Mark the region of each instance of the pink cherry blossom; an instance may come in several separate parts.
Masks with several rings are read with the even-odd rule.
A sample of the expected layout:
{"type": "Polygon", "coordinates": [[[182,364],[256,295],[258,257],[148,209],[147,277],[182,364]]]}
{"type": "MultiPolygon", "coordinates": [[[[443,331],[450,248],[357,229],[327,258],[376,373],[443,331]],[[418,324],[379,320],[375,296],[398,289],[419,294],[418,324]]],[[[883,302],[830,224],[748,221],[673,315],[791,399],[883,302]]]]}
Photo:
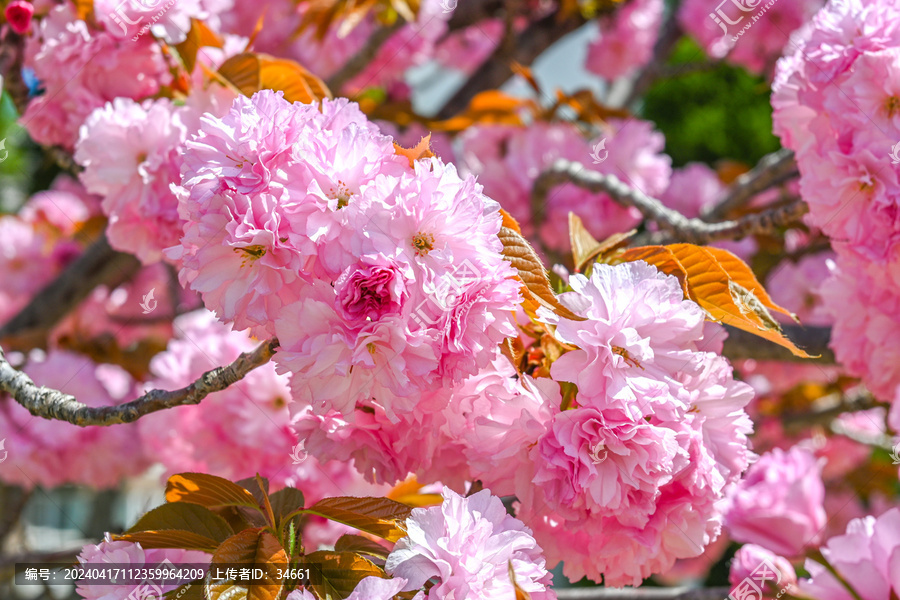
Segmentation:
{"type": "Polygon", "coordinates": [[[589,577],[613,585],[639,584],[644,577],[669,569],[676,559],[697,556],[718,534],[722,522],[714,504],[723,498],[726,484],[736,481],[751,459],[746,440],[753,426],[743,409],[753,396],[748,385],[734,381],[730,367],[722,357],[701,350],[713,340],[704,338],[703,312],[695,303],[685,300],[678,281],[641,262],[613,266],[595,264],[590,279],[578,274],[568,278],[573,292],[561,294],[560,302],[587,321],[571,321],[539,308],[539,318],[554,325],[557,339],[580,348],[565,354],[550,367],[554,380],[576,383],[578,408],[557,414],[531,454],[541,486],[521,485],[516,488],[522,519],[533,525],[541,542],[578,522],[590,541],[575,543],[579,556],[572,558],[569,544],[546,543],[548,560],[565,560],[565,573],[571,578],[589,577]]]}
{"type": "Polygon", "coordinates": [[[745,579],[765,568],[767,573],[771,575],[767,580],[765,590],[765,598],[773,598],[783,589],[789,589],[797,584],[797,578],[795,570],[789,561],[783,557],[775,554],[763,547],[752,544],[745,544],[736,552],[730,567],[729,582],[734,586],[738,585],[745,579]]]}
{"type": "Polygon", "coordinates": [[[168,187],[179,180],[180,161],[177,152],[187,132],[178,110],[169,99],[149,100],[139,104],[127,98],[119,98],[90,115],[82,127],[74,158],[85,168],[80,178],[89,192],[103,196],[103,208],[110,221],[107,231],[111,244],[119,250],[135,253],[145,264],[158,261],[162,256],[162,250],[177,243],[181,236],[182,222],[178,215],[177,200],[168,187]]]}
{"type": "Polygon", "coordinates": [[[408,536],[398,541],[386,562],[386,571],[393,576],[408,579],[402,590],[409,591],[419,589],[433,576],[438,581],[428,592],[427,599],[450,599],[460,597],[475,597],[489,599],[511,597],[514,593],[509,574],[510,562],[519,587],[536,600],[555,599],[555,593],[550,589],[551,577],[545,568],[540,546],[535,541],[529,529],[516,519],[508,515],[501,501],[486,489],[465,498],[445,487],[442,493],[443,502],[440,506],[414,509],[406,522],[408,536]]]}
{"type": "Polygon", "coordinates": [[[175,2],[168,0],[145,0],[141,2],[123,2],[119,0],[98,0],[94,8],[97,21],[114,37],[134,41],[150,32],[172,45],[184,42],[191,28],[191,18],[205,22],[214,32],[220,27],[219,14],[232,8],[234,0],[179,0],[175,2]]]}
{"type": "MultiPolygon", "coordinates": [[[[176,549],[145,549],[138,543],[112,540],[110,535],[106,534],[104,541],[97,545],[88,545],[84,547],[78,557],[79,564],[87,568],[102,569],[108,565],[113,565],[120,569],[132,568],[136,570],[146,567],[154,568],[166,561],[178,565],[194,565],[199,566],[208,564],[211,556],[205,552],[176,549]]],[[[132,597],[141,584],[135,583],[111,584],[105,582],[101,584],[78,583],[77,592],[83,600],[126,600],[132,597]]],[[[176,585],[161,581],[155,584],[164,592],[176,589],[176,585]]]]}
{"type": "Polygon", "coordinates": [[[816,544],[826,520],[823,502],[825,492],[821,477],[822,465],[809,450],[795,447],[786,452],[777,448],[763,455],[748,471],[744,479],[729,493],[725,524],[732,538],[737,541],[755,543],[784,556],[796,556],[807,546],[816,544]]]}
{"type": "Polygon", "coordinates": [[[14,0],[5,7],[5,17],[11,28],[18,34],[25,34],[31,28],[31,20],[34,13],[34,8],[32,4],[26,0],[14,0]]]}
{"type": "Polygon", "coordinates": [[[91,29],[85,21],[75,19],[72,5],[58,5],[41,21],[34,37],[30,38],[25,63],[33,69],[47,92],[30,102],[21,122],[37,142],[48,145],[60,145],[68,149],[74,148],[80,127],[91,112],[118,97],[140,100],[156,94],[161,86],[169,82],[170,76],[159,46],[147,35],[135,41],[118,40],[108,33],[91,29]]]}
{"type": "Polygon", "coordinates": [[[870,516],[850,521],[845,534],[831,538],[821,550],[827,561],[858,595],[854,595],[839,582],[826,567],[809,558],[804,565],[811,578],[800,580],[800,590],[810,596],[827,600],[850,600],[855,597],[865,600],[883,600],[900,593],[900,513],[900,509],[893,508],[878,517],[870,516]]]}
{"type": "MultiPolygon", "coordinates": [[[[150,463],[138,438],[136,425],[120,425],[116,427],[75,427],[66,422],[36,417],[14,401],[0,402],[0,430],[10,434],[6,440],[7,459],[0,468],[0,476],[4,481],[30,489],[36,486],[51,487],[73,483],[99,488],[115,487],[125,477],[141,473],[150,463]],[[115,455],[115,462],[107,459],[115,455]]],[[[93,407],[114,405],[134,398],[135,386],[130,376],[117,366],[106,364],[98,365],[86,357],[66,351],[54,350],[44,357],[34,352],[22,369],[38,385],[62,391],[93,407]]]]}
{"type": "Polygon", "coordinates": [[[757,73],[770,69],[775,60],[780,57],[784,49],[792,50],[793,46],[786,44],[786,37],[802,25],[824,4],[824,0],[798,0],[791,2],[766,3],[761,0],[744,0],[740,2],[713,4],[700,0],[687,0],[680,5],[678,16],[681,26],[694,37],[712,58],[724,58],[757,73]]]}
{"type": "Polygon", "coordinates": [[[600,36],[589,45],[586,65],[588,69],[609,80],[627,76],[650,61],[661,24],[665,6],[663,0],[636,0],[623,6],[611,17],[602,19],[599,25],[600,36]]]}

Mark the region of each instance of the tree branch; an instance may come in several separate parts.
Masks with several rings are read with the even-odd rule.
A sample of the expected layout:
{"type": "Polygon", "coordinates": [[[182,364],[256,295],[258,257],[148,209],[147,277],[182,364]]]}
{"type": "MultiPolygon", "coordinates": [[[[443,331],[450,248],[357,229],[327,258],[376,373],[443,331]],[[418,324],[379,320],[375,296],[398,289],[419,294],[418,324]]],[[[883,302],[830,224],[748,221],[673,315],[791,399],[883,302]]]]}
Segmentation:
{"type": "Polygon", "coordinates": [[[733,210],[743,206],[754,196],[772,187],[799,175],[793,152],[787,149],[782,149],[762,158],[754,168],[738,177],[732,185],[726,197],[716,205],[705,211],[702,216],[706,220],[711,220],[723,218],[733,210]]]}
{"type": "Polygon", "coordinates": [[[448,23],[448,31],[453,31],[466,28],[487,19],[495,16],[503,8],[504,4],[502,0],[483,0],[479,2],[459,2],[452,15],[448,23]]]}
{"type": "Polygon", "coordinates": [[[73,397],[56,390],[38,386],[25,374],[14,369],[9,363],[0,348],[0,391],[6,391],[20,404],[29,410],[33,415],[48,419],[66,421],[78,426],[107,425],[132,422],[147,414],[181,405],[197,404],[209,394],[225,389],[271,359],[278,345],[278,340],[274,338],[265,342],[251,352],[242,354],[228,366],[220,367],[204,373],[202,377],[187,387],[175,391],[153,390],[130,402],[115,406],[89,407],[79,402],[73,397]]]}
{"type": "Polygon", "coordinates": [[[604,174],[585,168],[583,164],[559,159],[551,168],[540,175],[535,182],[532,192],[532,207],[537,210],[534,219],[540,222],[548,193],[554,186],[568,182],[595,193],[604,192],[620,205],[637,208],[645,217],[657,223],[664,231],[644,236],[634,242],[639,244],[644,243],[660,244],[675,240],[698,244],[725,239],[739,239],[751,235],[770,232],[777,228],[794,222],[808,210],[808,206],[799,200],[767,212],[749,215],[737,220],[717,223],[708,223],[698,219],[686,217],[680,213],[663,205],[659,200],[646,195],[642,192],[629,186],[613,175],[604,174]]]}
{"type": "MultiPolygon", "coordinates": [[[[682,35],[677,19],[677,9],[671,9],[664,23],[660,28],[659,36],[654,46],[652,58],[640,73],[634,81],[628,94],[622,103],[622,107],[627,107],[648,90],[656,79],[664,75],[666,68],[666,61],[682,35]]],[[[678,67],[684,68],[688,65],[678,65],[678,67]]]]}
{"type": "Polygon", "coordinates": [[[448,119],[465,109],[473,97],[483,90],[497,88],[512,76],[511,63],[515,61],[524,65],[529,65],[550,46],[566,35],[584,25],[585,21],[579,18],[572,18],[562,22],[558,21],[557,14],[553,13],[531,24],[516,37],[514,52],[510,53],[505,52],[502,44],[497,47],[494,52],[474,73],[470,78],[446,103],[433,118],[440,120],[448,119]]]}
{"type": "Polygon", "coordinates": [[[24,115],[29,99],[29,91],[22,76],[22,67],[24,59],[25,38],[13,31],[10,27],[6,27],[0,47],[0,75],[3,87],[8,93],[20,115],[24,115]]]}
{"type": "Polygon", "coordinates": [[[369,38],[365,44],[349,61],[327,80],[326,84],[331,91],[337,94],[346,83],[362,71],[369,64],[386,41],[406,23],[402,19],[398,19],[393,25],[377,29],[369,38]]]}
{"type": "Polygon", "coordinates": [[[558,600],[721,600],[729,595],[731,590],[725,587],[711,588],[612,588],[598,587],[596,588],[571,588],[557,589],[556,593],[558,600]]]}
{"type": "Polygon", "coordinates": [[[114,286],[130,278],[140,267],[138,260],[132,255],[115,251],[109,245],[104,235],[93,244],[58,276],[33,297],[29,304],[0,328],[0,342],[9,348],[26,349],[39,345],[48,332],[99,285],[106,284],[114,286]]]}
{"type": "Polygon", "coordinates": [[[807,410],[799,413],[785,413],[780,416],[784,427],[791,429],[804,429],[814,425],[821,425],[830,426],[837,418],[844,414],[868,410],[878,407],[889,408],[888,403],[878,401],[866,389],[861,390],[851,390],[843,394],[833,394],[824,396],[815,402],[819,407],[811,411],[807,410]],[[822,408],[821,404],[831,402],[822,408]]]}
{"type": "Polygon", "coordinates": [[[787,324],[782,326],[783,333],[799,347],[807,351],[811,355],[821,357],[813,360],[797,357],[788,350],[775,344],[765,343],[760,343],[760,338],[753,334],[727,325],[728,337],[723,346],[723,355],[732,360],[750,359],[759,360],[770,360],[807,363],[814,362],[821,365],[832,365],[836,363],[834,353],[828,345],[832,330],[828,327],[808,327],[787,324]]]}

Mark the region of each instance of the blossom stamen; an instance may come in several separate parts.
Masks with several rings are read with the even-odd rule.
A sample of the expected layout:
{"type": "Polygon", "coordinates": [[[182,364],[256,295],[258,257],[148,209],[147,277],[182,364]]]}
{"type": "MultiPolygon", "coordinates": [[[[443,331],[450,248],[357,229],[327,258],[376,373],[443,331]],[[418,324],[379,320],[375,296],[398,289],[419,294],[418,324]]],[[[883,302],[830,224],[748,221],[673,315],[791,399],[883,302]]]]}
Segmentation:
{"type": "Polygon", "coordinates": [[[626,364],[630,366],[635,366],[639,368],[644,369],[640,363],[630,355],[626,349],[621,347],[616,346],[612,346],[612,352],[624,358],[626,364]]]}
{"type": "Polygon", "coordinates": [[[427,255],[430,251],[434,249],[434,245],[435,239],[433,234],[420,232],[412,237],[412,246],[416,249],[415,256],[422,256],[427,255]]]}

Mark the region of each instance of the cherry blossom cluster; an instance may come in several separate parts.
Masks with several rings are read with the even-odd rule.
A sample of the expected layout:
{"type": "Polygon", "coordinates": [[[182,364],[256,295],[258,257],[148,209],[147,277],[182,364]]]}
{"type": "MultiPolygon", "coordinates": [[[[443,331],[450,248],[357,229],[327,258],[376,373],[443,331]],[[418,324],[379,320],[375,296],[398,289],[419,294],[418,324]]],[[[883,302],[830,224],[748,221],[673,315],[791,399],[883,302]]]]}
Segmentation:
{"type": "Polygon", "coordinates": [[[676,559],[698,555],[720,532],[722,521],[715,504],[724,498],[726,486],[736,481],[751,459],[746,440],[753,427],[743,408],[752,398],[752,388],[733,379],[728,362],[713,351],[722,330],[705,327],[703,310],[685,299],[677,281],[643,262],[614,266],[596,265],[590,280],[575,274],[569,280],[574,291],[562,295],[560,301],[587,321],[571,321],[542,310],[540,320],[555,326],[558,341],[580,348],[566,353],[552,365],[552,379],[520,375],[500,353],[491,366],[451,389],[421,396],[416,412],[399,414],[400,421],[394,424],[382,410],[358,407],[352,421],[335,411],[322,416],[302,407],[295,425],[312,455],[350,460],[376,481],[392,481],[411,470],[423,480],[439,479],[453,488],[478,478],[496,494],[518,496],[517,516],[532,528],[551,565],[564,560],[566,575],[575,580],[584,576],[613,585],[639,584],[646,576],[669,569],[676,559]],[[577,384],[576,404],[564,410],[558,382],[577,384]]]}
{"type": "Polygon", "coordinates": [[[779,61],[773,92],[775,130],[785,146],[794,149],[801,174],[801,194],[810,207],[809,222],[829,236],[838,255],[831,278],[821,288],[825,309],[834,319],[832,342],[837,357],[852,374],[859,375],[879,398],[892,399],[900,379],[897,357],[900,353],[896,332],[900,331],[900,258],[898,204],[900,181],[892,153],[900,139],[900,86],[896,83],[900,74],[900,30],[894,25],[900,13],[894,2],[832,2],[814,17],[810,25],[793,36],[794,52],[779,61]]]}
{"type": "Polygon", "coordinates": [[[792,0],[788,2],[763,0],[727,0],[716,2],[709,0],[686,0],[680,4],[678,15],[679,24],[695,39],[712,59],[724,59],[755,73],[771,74],[775,62],[785,53],[792,53],[796,49],[789,41],[788,36],[807,22],[813,14],[825,4],[825,0],[792,0]]]}
{"type": "Polygon", "coordinates": [[[351,419],[358,405],[384,411],[389,418],[421,406],[420,396],[439,392],[490,364],[493,348],[515,331],[511,316],[520,296],[512,267],[501,257],[499,206],[482,194],[473,177],[460,178],[454,167],[435,158],[409,163],[352,102],[324,100],[321,106],[286,102],[279,92],[263,91],[250,98],[238,98],[224,118],[203,117],[199,132],[186,143],[182,186],[178,189],[180,214],[186,222],[181,243],[166,253],[180,264],[182,284],[198,292],[221,319],[258,336],[277,335],[282,347],[275,358],[282,372],[290,372],[293,397],[322,415],[334,410],[351,419]]]}

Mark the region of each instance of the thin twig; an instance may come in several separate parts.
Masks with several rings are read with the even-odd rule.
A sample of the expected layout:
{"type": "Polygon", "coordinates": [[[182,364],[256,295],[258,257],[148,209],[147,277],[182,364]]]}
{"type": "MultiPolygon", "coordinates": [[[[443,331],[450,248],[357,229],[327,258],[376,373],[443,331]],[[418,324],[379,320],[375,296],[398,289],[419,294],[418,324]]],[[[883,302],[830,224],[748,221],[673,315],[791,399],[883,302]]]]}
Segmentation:
{"type": "Polygon", "coordinates": [[[34,564],[47,564],[60,563],[68,565],[74,564],[77,557],[83,549],[83,545],[78,547],[66,550],[47,552],[34,552],[0,557],[0,569],[4,570],[13,567],[17,564],[29,563],[34,564]]]}
{"type": "Polygon", "coordinates": [[[373,59],[380,49],[392,35],[406,23],[399,18],[393,25],[380,28],[373,33],[362,48],[341,68],[327,80],[326,84],[333,93],[337,94],[345,84],[362,71],[373,59]]]}
{"type": "Polygon", "coordinates": [[[7,538],[14,528],[17,523],[22,512],[33,494],[33,490],[27,490],[10,486],[4,486],[2,492],[4,503],[7,501],[7,497],[13,495],[17,495],[17,498],[4,508],[2,519],[0,519],[0,549],[2,549],[7,538]]]}
{"type": "Polygon", "coordinates": [[[447,119],[464,110],[478,93],[484,90],[498,88],[512,76],[511,65],[514,61],[524,65],[529,65],[549,47],[566,35],[584,25],[585,21],[580,18],[571,18],[559,23],[556,12],[531,24],[516,37],[514,50],[510,53],[505,52],[502,44],[498,45],[493,54],[474,72],[470,78],[446,103],[438,112],[435,118],[439,120],[447,119]]]}
{"type": "MultiPolygon", "coordinates": [[[[808,206],[799,200],[766,212],[749,215],[737,220],[717,223],[708,223],[699,219],[689,218],[678,212],[665,206],[659,201],[628,185],[611,174],[604,174],[585,168],[583,164],[559,159],[536,179],[532,192],[532,207],[545,207],[548,193],[554,186],[568,182],[595,193],[604,192],[620,205],[637,208],[645,217],[657,223],[663,231],[643,237],[639,242],[661,244],[676,240],[691,243],[702,244],[725,239],[739,239],[752,235],[770,232],[794,222],[808,210],[808,206]]],[[[540,214],[534,218],[540,220],[540,214]]]]}
{"type": "Polygon", "coordinates": [[[23,115],[28,104],[29,98],[29,90],[23,79],[22,70],[24,58],[25,38],[13,31],[10,27],[5,27],[2,42],[0,42],[0,76],[3,82],[3,87],[8,93],[19,114],[23,115]]]}
{"type": "Polygon", "coordinates": [[[759,360],[770,360],[808,363],[813,362],[820,365],[835,365],[835,357],[833,351],[828,346],[831,334],[831,328],[794,325],[782,325],[783,334],[812,356],[820,357],[813,360],[796,356],[787,349],[775,344],[760,344],[760,339],[757,335],[731,327],[726,326],[729,335],[723,346],[723,355],[732,360],[750,359],[759,360]]]}
{"type": "Polygon", "coordinates": [[[793,151],[786,149],[782,149],[771,154],[764,156],[754,168],[738,177],[732,185],[726,197],[720,202],[706,211],[702,216],[706,220],[720,219],[726,216],[732,211],[744,205],[754,196],[768,189],[799,175],[793,151]]]}
{"type": "Polygon", "coordinates": [[[656,80],[663,75],[666,63],[681,36],[682,32],[677,20],[677,10],[671,9],[660,29],[660,33],[654,46],[653,57],[636,78],[621,106],[626,107],[630,105],[647,91],[656,80]]]}
{"type": "Polygon", "coordinates": [[[95,242],[80,256],[76,259],[58,276],[33,297],[29,304],[0,328],[0,342],[9,348],[27,349],[41,344],[47,332],[59,322],[99,285],[116,286],[130,278],[140,267],[138,260],[131,255],[113,250],[104,236],[95,242]]]}
{"type": "Polygon", "coordinates": [[[197,404],[209,394],[223,390],[241,379],[254,369],[268,362],[275,352],[279,342],[274,338],[265,342],[251,352],[242,354],[228,366],[216,368],[203,374],[197,381],[182,389],[171,391],[153,390],[130,402],[115,406],[90,407],[77,401],[74,397],[52,389],[37,386],[27,375],[14,369],[9,363],[0,348],[0,391],[6,391],[20,404],[29,410],[33,415],[48,419],[66,421],[78,426],[107,425],[132,422],[147,414],[181,405],[197,404]]]}
{"type": "Polygon", "coordinates": [[[505,3],[501,0],[484,0],[477,2],[459,2],[452,15],[448,23],[448,31],[453,31],[466,28],[482,21],[493,17],[503,9],[505,3]]]}
{"type": "Polygon", "coordinates": [[[878,407],[888,408],[889,404],[877,400],[864,388],[860,391],[851,391],[846,393],[823,397],[817,400],[818,407],[811,411],[805,411],[801,413],[789,413],[780,415],[784,427],[793,429],[806,428],[812,425],[830,425],[836,418],[844,414],[868,410],[878,407]],[[823,402],[828,404],[822,408],[823,402]]]}
{"type": "Polygon", "coordinates": [[[839,420],[834,420],[829,424],[829,428],[832,433],[845,437],[863,445],[879,448],[890,451],[894,449],[894,441],[890,436],[883,434],[868,433],[857,428],[850,427],[839,420]]]}

